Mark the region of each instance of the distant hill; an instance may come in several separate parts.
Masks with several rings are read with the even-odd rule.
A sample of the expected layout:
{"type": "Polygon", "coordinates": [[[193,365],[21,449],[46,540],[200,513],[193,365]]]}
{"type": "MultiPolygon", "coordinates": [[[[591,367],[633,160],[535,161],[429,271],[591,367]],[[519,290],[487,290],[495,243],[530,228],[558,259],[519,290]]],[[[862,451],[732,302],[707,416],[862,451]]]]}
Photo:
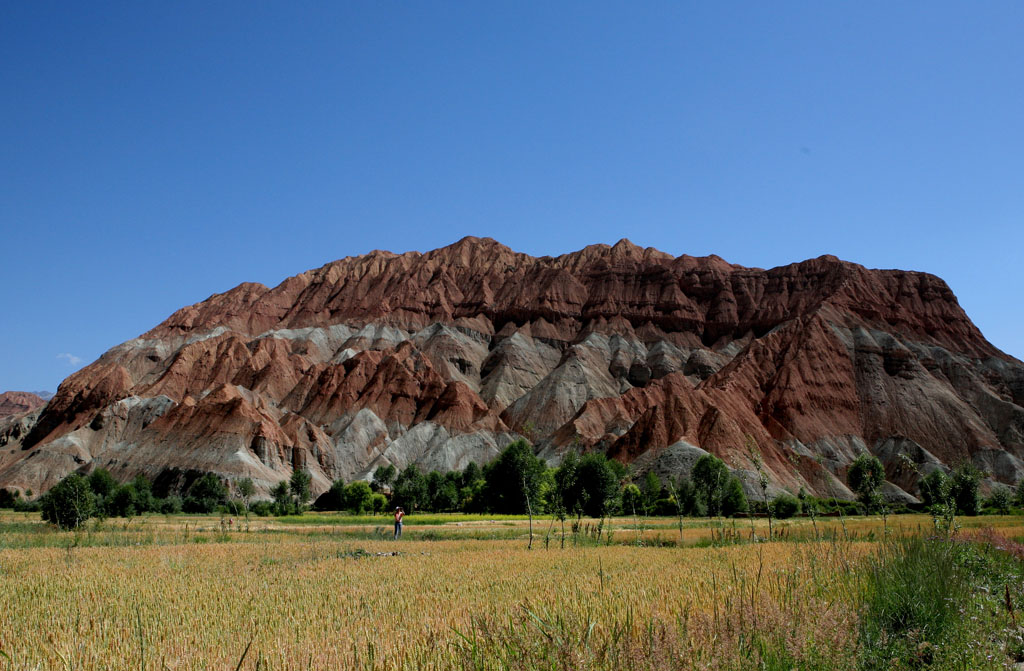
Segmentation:
{"type": "Polygon", "coordinates": [[[49,398],[53,398],[51,393],[44,397],[39,393],[33,392],[8,391],[0,394],[0,417],[4,417],[24,413],[35,409],[44,406],[49,398]]]}

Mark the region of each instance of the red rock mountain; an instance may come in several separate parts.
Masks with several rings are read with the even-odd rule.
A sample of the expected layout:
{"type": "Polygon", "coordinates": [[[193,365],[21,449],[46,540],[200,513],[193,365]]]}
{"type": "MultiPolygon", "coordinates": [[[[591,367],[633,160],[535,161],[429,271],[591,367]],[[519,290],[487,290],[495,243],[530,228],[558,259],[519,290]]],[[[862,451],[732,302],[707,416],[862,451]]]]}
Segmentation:
{"type": "Polygon", "coordinates": [[[568,450],[601,450],[623,461],[664,474],[685,472],[704,450],[719,455],[751,483],[751,450],[760,451],[774,487],[849,496],[843,484],[846,467],[861,451],[877,454],[886,465],[890,497],[914,494],[919,474],[971,460],[997,480],[1014,483],[1024,472],[1024,365],[987,342],[941,279],[924,273],[869,269],[828,256],[767,270],[732,265],[717,257],[677,257],[622,241],[555,257],[533,258],[488,239],[468,238],[429,253],[376,253],[343,259],[290,278],[273,288],[249,283],[180,310],[146,334],[116,347],[65,381],[44,409],[0,421],[0,486],[43,491],[71,471],[106,467],[123,480],[139,473],[178,486],[185,472],[211,471],[230,479],[251,477],[264,492],[296,468],[310,469],[318,493],[336,478],[366,477],[381,464],[449,469],[489,460],[519,434],[528,437],[552,464],[568,450]]]}
{"type": "Polygon", "coordinates": [[[38,395],[30,392],[9,391],[0,394],[0,418],[27,412],[46,405],[46,400],[38,395]]]}

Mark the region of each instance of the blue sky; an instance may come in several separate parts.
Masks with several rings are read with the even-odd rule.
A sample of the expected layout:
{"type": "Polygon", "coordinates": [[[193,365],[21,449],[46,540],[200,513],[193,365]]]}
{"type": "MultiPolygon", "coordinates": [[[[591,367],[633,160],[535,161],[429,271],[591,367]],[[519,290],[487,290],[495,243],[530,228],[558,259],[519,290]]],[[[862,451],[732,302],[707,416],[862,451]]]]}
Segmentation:
{"type": "Polygon", "coordinates": [[[0,389],[55,390],[61,379],[109,348],[152,327],[176,309],[248,280],[270,284],[332,260],[379,249],[430,250],[469,235],[490,236],[521,252],[552,255],[624,237],[675,254],[718,254],[731,262],[766,268],[828,253],[872,267],[922,270],[944,277],[986,336],[1003,350],[1024,359],[1024,273],[1024,4],[1017,2],[452,3],[348,2],[87,3],[5,2],[0,7],[0,234],[5,301],[0,340],[0,389]]]}

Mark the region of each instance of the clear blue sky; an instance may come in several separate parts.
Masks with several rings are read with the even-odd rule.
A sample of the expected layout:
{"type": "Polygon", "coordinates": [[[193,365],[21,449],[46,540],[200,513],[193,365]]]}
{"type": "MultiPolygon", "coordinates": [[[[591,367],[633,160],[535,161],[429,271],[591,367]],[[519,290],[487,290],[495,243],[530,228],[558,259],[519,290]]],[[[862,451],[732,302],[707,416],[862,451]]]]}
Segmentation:
{"type": "Polygon", "coordinates": [[[553,255],[622,237],[675,254],[717,254],[734,263],[767,268],[828,253],[865,265],[920,270],[943,276],[990,341],[1024,359],[1024,272],[1024,2],[642,2],[148,2],[9,2],[0,4],[0,240],[5,301],[0,336],[0,389],[55,390],[61,379],[111,347],[152,327],[176,309],[248,280],[270,285],[331,260],[372,250],[428,250],[470,234],[493,237],[521,252],[553,255]]]}

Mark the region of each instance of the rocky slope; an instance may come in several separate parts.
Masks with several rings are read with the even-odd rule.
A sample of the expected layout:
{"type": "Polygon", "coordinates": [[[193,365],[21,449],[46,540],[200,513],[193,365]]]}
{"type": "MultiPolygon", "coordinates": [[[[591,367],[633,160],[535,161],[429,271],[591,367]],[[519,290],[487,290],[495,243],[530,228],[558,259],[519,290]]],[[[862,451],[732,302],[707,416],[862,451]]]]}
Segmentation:
{"type": "Polygon", "coordinates": [[[46,404],[46,399],[42,398],[39,394],[31,392],[7,391],[0,394],[0,418],[23,413],[42,407],[46,404]]]}
{"type": "Polygon", "coordinates": [[[827,256],[768,270],[734,266],[717,257],[675,257],[623,241],[556,257],[530,258],[489,239],[470,238],[426,254],[377,252],[343,259],[290,278],[273,288],[249,283],[180,310],[143,336],[115,347],[64,382],[46,408],[0,421],[0,485],[42,492],[70,471],[106,467],[123,480],[141,472],[167,486],[181,486],[193,473],[210,470],[230,479],[251,476],[263,492],[296,468],[310,469],[318,493],[333,479],[366,477],[380,464],[449,469],[489,460],[518,435],[529,437],[552,464],[568,450],[602,450],[643,470],[678,474],[706,450],[748,475],[752,449],[761,453],[774,487],[844,496],[845,467],[863,450],[877,454],[886,465],[892,498],[914,494],[919,474],[970,459],[1000,481],[1015,482],[1024,472],[1024,364],[994,348],[970,321],[943,280],[923,273],[871,270],[827,256]]]}

